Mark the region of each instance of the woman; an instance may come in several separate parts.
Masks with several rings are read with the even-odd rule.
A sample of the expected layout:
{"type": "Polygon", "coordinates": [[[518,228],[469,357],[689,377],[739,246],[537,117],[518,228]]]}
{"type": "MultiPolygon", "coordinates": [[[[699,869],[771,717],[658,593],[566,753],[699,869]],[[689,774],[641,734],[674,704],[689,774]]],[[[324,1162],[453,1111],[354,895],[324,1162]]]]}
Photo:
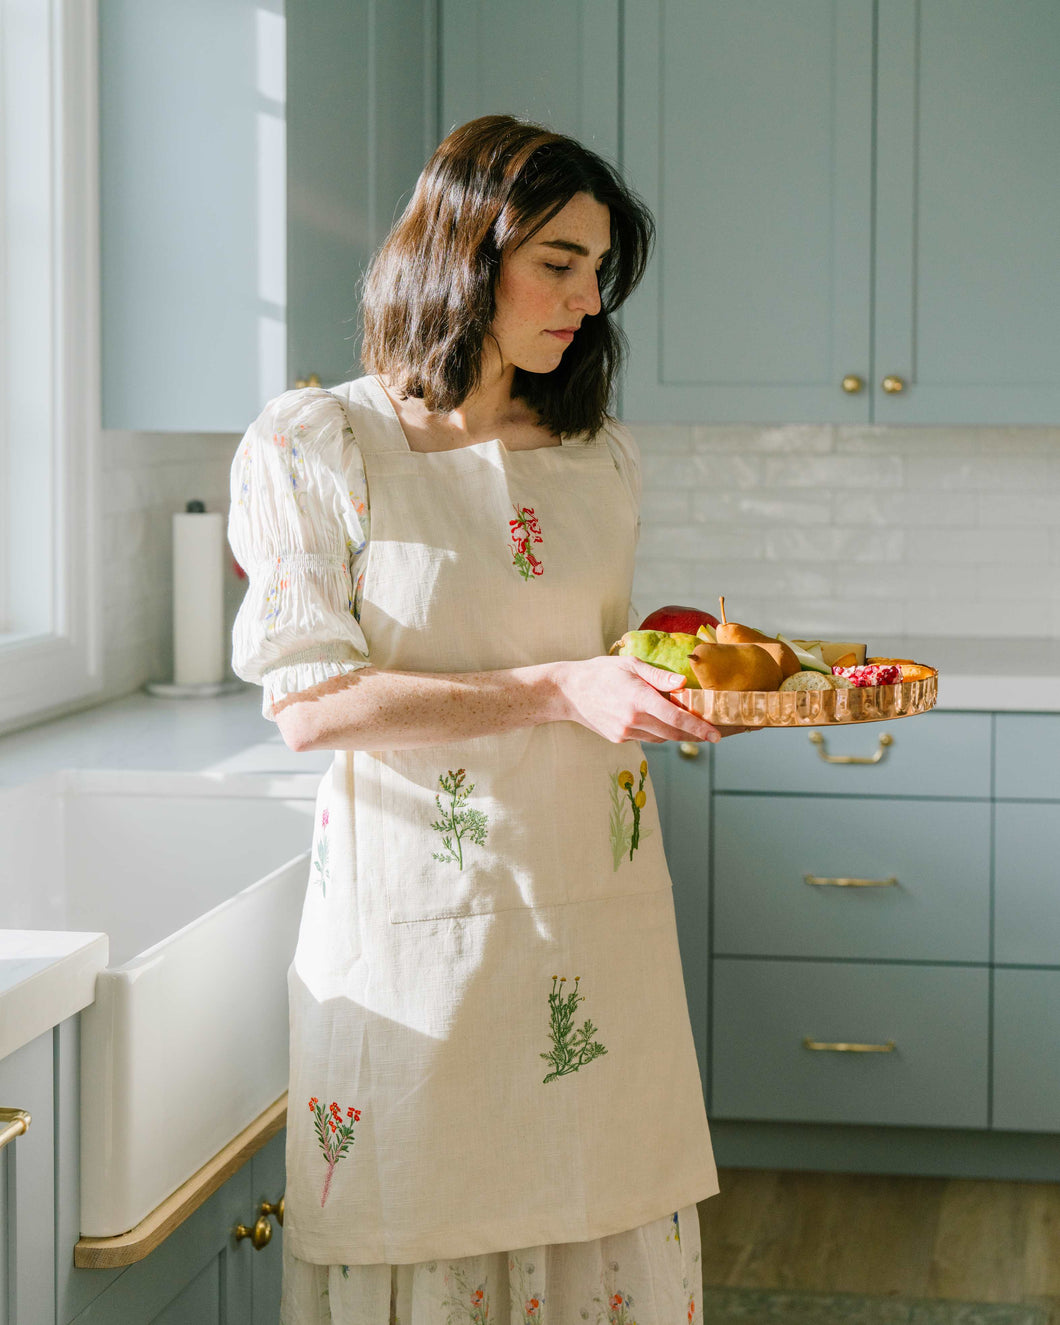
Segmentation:
{"type": "Polygon", "coordinates": [[[233,635],[236,673],[264,686],[263,708],[294,750],[335,750],[318,797],[309,886],[290,980],[291,1040],[283,1319],[287,1325],[600,1320],[672,1325],[700,1319],[698,1202],[719,1190],[683,987],[671,894],[654,797],[637,741],[716,741],[722,733],[665,697],[682,678],[606,651],[628,626],[639,491],[636,443],[607,413],[620,348],[612,315],[641,277],[654,233],[650,217],[607,164],[572,140],[502,115],[458,128],[437,149],[368,276],[364,299],[366,377],[333,389],[292,390],[269,402],[234,460],[229,541],[251,580],[233,635]]]}

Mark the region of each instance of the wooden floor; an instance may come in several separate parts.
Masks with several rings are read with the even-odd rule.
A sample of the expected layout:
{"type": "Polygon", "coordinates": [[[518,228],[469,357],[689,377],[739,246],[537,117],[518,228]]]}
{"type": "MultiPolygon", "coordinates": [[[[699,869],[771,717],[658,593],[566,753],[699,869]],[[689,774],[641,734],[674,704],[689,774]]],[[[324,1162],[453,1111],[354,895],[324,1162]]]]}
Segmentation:
{"type": "Polygon", "coordinates": [[[1051,1325],[1060,1325],[1060,1184],[733,1169],[719,1169],[720,1194],[699,1205],[706,1285],[747,1286],[1000,1302],[1031,1302],[1051,1308],[1051,1325]]]}

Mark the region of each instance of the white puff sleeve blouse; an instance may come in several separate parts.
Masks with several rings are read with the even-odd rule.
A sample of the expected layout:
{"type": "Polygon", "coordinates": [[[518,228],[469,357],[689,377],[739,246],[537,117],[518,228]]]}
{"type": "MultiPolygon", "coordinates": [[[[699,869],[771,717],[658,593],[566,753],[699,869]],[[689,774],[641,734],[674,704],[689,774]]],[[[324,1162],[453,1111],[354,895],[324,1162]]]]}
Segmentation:
{"type": "Polygon", "coordinates": [[[233,629],[233,671],[243,679],[263,686],[262,715],[274,721],[274,701],[369,664],[369,648],[358,619],[363,566],[369,538],[367,491],[362,460],[341,402],[324,388],[300,388],[271,399],[245,434],[232,464],[228,539],[235,557],[248,576],[248,587],[233,629]]]}
{"type": "MultiPolygon", "coordinates": [[[[263,686],[262,715],[275,722],[274,705],[282,697],[302,692],[324,681],[370,664],[369,646],[359,621],[365,565],[370,535],[370,511],[363,463],[344,408],[336,397],[324,388],[299,388],[271,399],[248,429],[232,462],[228,539],[234,555],[248,576],[248,587],[233,628],[233,669],[240,678],[263,686]]],[[[616,467],[628,489],[639,519],[641,489],[639,449],[626,427],[610,422],[604,433],[616,467]]],[[[629,625],[635,628],[638,617],[631,603],[629,625]]]]}

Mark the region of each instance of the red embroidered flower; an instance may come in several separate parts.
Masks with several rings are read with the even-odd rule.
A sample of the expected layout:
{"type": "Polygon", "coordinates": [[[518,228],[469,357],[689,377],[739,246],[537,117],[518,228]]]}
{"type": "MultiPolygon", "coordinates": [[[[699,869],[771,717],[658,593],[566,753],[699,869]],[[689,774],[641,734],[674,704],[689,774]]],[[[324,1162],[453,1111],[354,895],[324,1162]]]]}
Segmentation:
{"type": "Polygon", "coordinates": [[[540,576],[543,571],[542,563],[529,551],[531,544],[540,544],[544,542],[539,523],[533,508],[514,506],[518,518],[509,521],[513,564],[526,581],[532,576],[540,576]]]}
{"type": "Polygon", "coordinates": [[[329,812],[328,808],[325,808],[322,813],[322,817],[321,822],[323,828],[326,828],[329,822],[329,812]]]}

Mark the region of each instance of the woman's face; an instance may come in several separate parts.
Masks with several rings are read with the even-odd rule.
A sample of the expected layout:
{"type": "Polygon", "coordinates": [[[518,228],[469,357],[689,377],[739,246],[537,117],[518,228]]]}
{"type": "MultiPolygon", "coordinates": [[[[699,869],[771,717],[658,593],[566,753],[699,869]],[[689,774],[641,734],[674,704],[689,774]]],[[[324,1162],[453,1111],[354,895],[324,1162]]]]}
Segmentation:
{"type": "Polygon", "coordinates": [[[503,369],[512,366],[534,373],[548,373],[556,368],[584,318],[599,313],[601,306],[598,285],[598,271],[610,245],[610,216],[608,207],[584,192],[575,195],[547,224],[515,250],[502,255],[491,330],[500,348],[503,369]]]}

